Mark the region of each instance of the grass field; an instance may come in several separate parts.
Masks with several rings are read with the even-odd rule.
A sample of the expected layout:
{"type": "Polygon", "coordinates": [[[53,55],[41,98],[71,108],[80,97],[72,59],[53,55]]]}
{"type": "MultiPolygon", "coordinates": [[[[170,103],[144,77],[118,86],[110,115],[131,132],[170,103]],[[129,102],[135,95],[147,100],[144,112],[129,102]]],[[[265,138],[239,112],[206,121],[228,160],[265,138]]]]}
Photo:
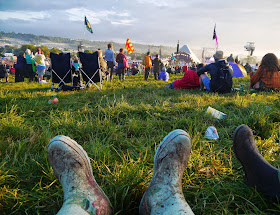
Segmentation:
{"type": "MultiPolygon", "coordinates": [[[[90,158],[95,178],[109,198],[116,214],[138,214],[138,208],[141,198],[151,179],[153,171],[153,157],[156,149],[161,140],[171,131],[178,128],[185,130],[189,133],[193,141],[190,159],[183,178],[183,190],[185,197],[195,214],[280,214],[280,206],[244,184],[243,179],[243,171],[233,152],[232,143],[233,132],[238,125],[247,124],[253,129],[257,146],[264,157],[277,168],[280,164],[279,154],[280,127],[280,105],[274,101],[280,97],[280,93],[272,92],[261,92],[254,94],[247,92],[222,95],[207,93],[200,91],[168,90],[163,88],[167,83],[152,80],[144,81],[143,75],[127,77],[125,82],[114,81],[105,83],[102,92],[92,88],[83,91],[58,93],[59,103],[49,105],[48,101],[54,93],[49,91],[51,84],[43,85],[36,83],[0,83],[0,214],[56,214],[63,203],[63,191],[47,160],[46,146],[52,137],[61,134],[69,136],[83,146],[90,158]],[[205,114],[208,105],[227,114],[226,121],[219,121],[205,114]],[[207,127],[212,125],[217,128],[220,138],[215,141],[204,140],[204,133],[207,127]]],[[[250,83],[248,78],[234,79],[235,87],[250,83]]],[[[173,75],[170,82],[180,77],[173,75]]]]}

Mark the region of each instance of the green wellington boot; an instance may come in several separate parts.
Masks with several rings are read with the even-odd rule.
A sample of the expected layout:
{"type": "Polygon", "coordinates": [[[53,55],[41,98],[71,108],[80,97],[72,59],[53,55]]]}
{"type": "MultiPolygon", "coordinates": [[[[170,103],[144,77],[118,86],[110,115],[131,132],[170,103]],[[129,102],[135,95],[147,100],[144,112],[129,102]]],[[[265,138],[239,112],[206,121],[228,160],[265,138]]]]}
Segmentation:
{"type": "Polygon", "coordinates": [[[189,135],[185,131],[177,129],[169,133],[163,140],[160,144],[155,154],[154,159],[154,171],[151,183],[150,184],[143,196],[139,208],[139,212],[141,215],[156,214],[164,214],[168,215],[172,214],[176,215],[189,214],[194,214],[185,199],[182,190],[182,177],[185,171],[189,158],[191,150],[191,139],[189,135]]]}
{"type": "Polygon", "coordinates": [[[62,135],[60,135],[53,138],[49,143],[47,149],[48,155],[48,159],[53,169],[55,174],[62,186],[64,194],[64,203],[58,214],[65,215],[65,214],[82,215],[95,214],[93,215],[102,214],[106,215],[112,213],[110,203],[107,197],[95,181],[89,159],[86,153],[80,145],[70,138],[62,135]]]}

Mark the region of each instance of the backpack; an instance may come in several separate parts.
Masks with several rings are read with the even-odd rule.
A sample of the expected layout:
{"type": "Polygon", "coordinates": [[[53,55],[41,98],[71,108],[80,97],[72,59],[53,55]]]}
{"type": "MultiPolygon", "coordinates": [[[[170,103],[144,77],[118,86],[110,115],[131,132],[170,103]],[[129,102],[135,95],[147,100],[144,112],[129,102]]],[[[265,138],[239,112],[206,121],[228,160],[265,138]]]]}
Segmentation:
{"type": "Polygon", "coordinates": [[[232,79],[232,75],[231,75],[229,66],[224,66],[217,70],[217,76],[213,79],[211,79],[211,84],[210,88],[212,92],[224,93],[228,93],[231,92],[232,86],[233,84],[232,79]]]}

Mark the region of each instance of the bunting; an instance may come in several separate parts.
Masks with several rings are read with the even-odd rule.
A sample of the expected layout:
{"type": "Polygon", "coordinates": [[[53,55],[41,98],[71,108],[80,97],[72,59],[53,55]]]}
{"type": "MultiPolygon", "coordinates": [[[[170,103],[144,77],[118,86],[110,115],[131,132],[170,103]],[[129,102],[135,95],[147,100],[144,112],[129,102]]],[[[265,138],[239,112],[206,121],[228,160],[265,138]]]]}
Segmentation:
{"type": "Polygon", "coordinates": [[[131,43],[129,38],[127,38],[126,44],[126,48],[129,54],[135,51],[134,50],[134,49],[131,43]]]}

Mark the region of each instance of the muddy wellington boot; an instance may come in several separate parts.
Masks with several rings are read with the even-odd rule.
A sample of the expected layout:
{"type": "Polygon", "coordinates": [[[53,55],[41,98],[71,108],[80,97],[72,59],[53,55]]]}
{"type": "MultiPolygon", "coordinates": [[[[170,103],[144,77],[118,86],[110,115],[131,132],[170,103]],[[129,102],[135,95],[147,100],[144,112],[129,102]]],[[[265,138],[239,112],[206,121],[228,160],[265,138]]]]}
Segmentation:
{"type": "Polygon", "coordinates": [[[255,188],[259,192],[261,192],[275,200],[280,198],[280,190],[279,171],[265,160],[260,153],[255,143],[253,134],[250,128],[246,125],[240,125],[235,131],[233,137],[233,146],[235,154],[237,158],[241,163],[243,167],[245,173],[245,177],[246,183],[255,188]]]}
{"type": "Polygon", "coordinates": [[[169,133],[163,140],[156,151],[154,158],[154,171],[152,179],[147,189],[142,198],[139,208],[139,212],[141,215],[156,214],[164,214],[168,215],[172,214],[176,215],[189,214],[194,214],[185,199],[182,190],[182,177],[184,173],[189,159],[191,148],[191,139],[189,135],[185,131],[177,129],[169,133]]]}
{"type": "Polygon", "coordinates": [[[68,137],[60,135],[53,138],[49,143],[47,149],[48,155],[48,159],[53,169],[55,174],[62,186],[64,194],[64,202],[62,207],[58,213],[60,215],[77,215],[102,214],[106,215],[112,213],[109,200],[95,181],[89,159],[86,152],[84,151],[82,147],[73,140],[68,137]]]}

